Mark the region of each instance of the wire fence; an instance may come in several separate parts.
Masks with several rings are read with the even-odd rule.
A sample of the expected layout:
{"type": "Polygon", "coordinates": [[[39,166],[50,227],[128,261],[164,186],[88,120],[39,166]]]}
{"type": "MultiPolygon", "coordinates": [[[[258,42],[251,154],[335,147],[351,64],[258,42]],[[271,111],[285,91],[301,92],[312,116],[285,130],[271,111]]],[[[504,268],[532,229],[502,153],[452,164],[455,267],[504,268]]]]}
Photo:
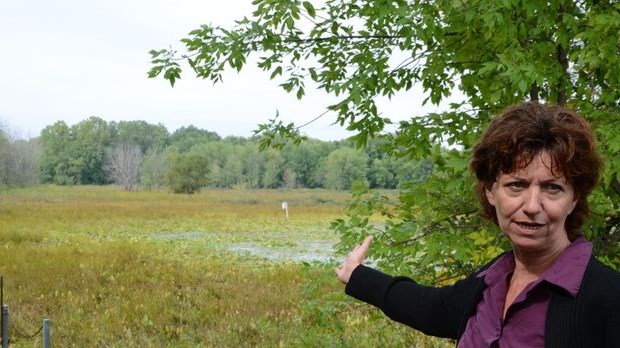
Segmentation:
{"type": "Polygon", "coordinates": [[[25,334],[10,321],[9,306],[4,303],[3,276],[0,274],[0,292],[1,318],[0,322],[1,330],[0,334],[2,344],[2,348],[8,348],[12,341],[10,338],[10,333],[13,332],[16,339],[12,342],[23,339],[28,340],[32,339],[42,333],[42,344],[43,348],[49,348],[51,345],[51,323],[49,319],[44,319],[42,324],[36,332],[32,334],[25,334]]]}
{"type": "Polygon", "coordinates": [[[41,333],[43,329],[43,325],[41,325],[37,331],[33,334],[25,334],[21,331],[11,322],[10,323],[10,332],[14,332],[16,337],[17,336],[21,339],[27,339],[25,340],[31,339],[37,336],[41,333]]]}

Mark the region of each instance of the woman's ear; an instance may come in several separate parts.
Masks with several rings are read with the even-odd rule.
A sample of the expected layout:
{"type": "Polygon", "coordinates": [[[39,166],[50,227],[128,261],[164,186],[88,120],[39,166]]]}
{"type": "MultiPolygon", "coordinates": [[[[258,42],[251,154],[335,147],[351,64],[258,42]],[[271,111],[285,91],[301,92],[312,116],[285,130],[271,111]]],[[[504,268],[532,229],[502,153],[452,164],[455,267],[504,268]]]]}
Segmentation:
{"type": "Polygon", "coordinates": [[[487,186],[485,189],[486,197],[488,202],[493,206],[495,206],[495,195],[493,191],[494,185],[496,184],[494,184],[490,186],[492,187],[487,186]]]}
{"type": "Polygon", "coordinates": [[[573,214],[571,213],[573,212],[575,208],[578,203],[578,199],[577,198],[571,203],[570,210],[569,214],[573,214]]]}

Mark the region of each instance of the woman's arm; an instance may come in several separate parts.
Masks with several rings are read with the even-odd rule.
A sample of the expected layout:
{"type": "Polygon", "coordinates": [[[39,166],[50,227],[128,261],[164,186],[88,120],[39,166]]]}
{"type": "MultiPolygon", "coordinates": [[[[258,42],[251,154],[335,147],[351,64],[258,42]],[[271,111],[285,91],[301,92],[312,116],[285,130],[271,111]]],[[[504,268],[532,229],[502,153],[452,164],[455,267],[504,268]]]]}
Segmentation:
{"type": "Polygon", "coordinates": [[[482,279],[472,276],[453,285],[439,288],[420,285],[407,277],[393,277],[363,265],[364,258],[372,241],[372,236],[368,236],[361,245],[356,246],[348,255],[340,267],[336,268],[335,272],[339,280],[346,284],[345,292],[349,295],[379,308],[389,317],[394,320],[405,324],[430,335],[457,339],[470,310],[477,302],[476,296],[481,294],[484,285],[482,279]]]}
{"type": "Polygon", "coordinates": [[[468,318],[469,310],[477,303],[477,295],[481,294],[484,286],[482,279],[473,277],[458,281],[454,285],[443,287],[435,287],[423,286],[406,277],[393,277],[368,267],[361,265],[354,270],[346,287],[345,291],[348,295],[377,307],[393,320],[400,322],[429,335],[454,339],[458,339],[462,330],[464,321],[468,318]]]}

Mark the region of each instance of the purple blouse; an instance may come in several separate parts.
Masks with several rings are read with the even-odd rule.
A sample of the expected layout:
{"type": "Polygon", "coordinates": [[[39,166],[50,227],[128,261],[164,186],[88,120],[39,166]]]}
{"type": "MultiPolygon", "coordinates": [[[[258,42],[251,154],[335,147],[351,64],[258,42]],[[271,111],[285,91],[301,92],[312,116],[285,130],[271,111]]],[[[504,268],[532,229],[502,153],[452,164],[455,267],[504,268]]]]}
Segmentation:
{"type": "Polygon", "coordinates": [[[508,281],[515,267],[515,262],[513,253],[508,253],[501,257],[492,265],[477,276],[483,277],[487,287],[484,291],[482,300],[478,304],[475,313],[468,320],[466,328],[458,344],[458,348],[503,347],[544,347],[544,334],[546,313],[550,297],[550,287],[555,286],[563,288],[574,297],[578,293],[585,270],[592,253],[592,245],[583,236],[573,241],[570,245],[547,271],[539,278],[527,286],[517,297],[507,310],[506,316],[502,321],[502,316],[508,281]]]}

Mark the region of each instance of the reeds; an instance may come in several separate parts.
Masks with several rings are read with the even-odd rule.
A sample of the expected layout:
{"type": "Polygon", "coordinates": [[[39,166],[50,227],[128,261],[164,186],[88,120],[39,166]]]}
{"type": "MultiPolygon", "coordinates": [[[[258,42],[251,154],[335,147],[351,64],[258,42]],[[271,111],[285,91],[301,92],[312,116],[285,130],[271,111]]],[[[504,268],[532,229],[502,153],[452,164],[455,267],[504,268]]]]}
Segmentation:
{"type": "Polygon", "coordinates": [[[37,332],[44,317],[52,320],[52,344],[59,347],[153,347],[326,346],[363,347],[386,346],[437,346],[445,343],[426,338],[384,318],[377,311],[346,297],[331,271],[332,265],[307,264],[291,261],[272,262],[253,256],[233,253],[228,248],[235,243],[250,241],[268,246],[294,248],[299,240],[336,240],[328,227],[330,220],[341,216],[347,193],[326,191],[210,190],[194,195],[176,195],[165,192],[126,192],[114,187],[71,187],[40,186],[32,188],[7,190],[0,193],[0,272],[4,277],[4,301],[11,307],[12,347],[40,346],[40,336],[27,339],[19,335],[37,332]],[[279,203],[289,201],[289,219],[285,219],[279,203]]]}

